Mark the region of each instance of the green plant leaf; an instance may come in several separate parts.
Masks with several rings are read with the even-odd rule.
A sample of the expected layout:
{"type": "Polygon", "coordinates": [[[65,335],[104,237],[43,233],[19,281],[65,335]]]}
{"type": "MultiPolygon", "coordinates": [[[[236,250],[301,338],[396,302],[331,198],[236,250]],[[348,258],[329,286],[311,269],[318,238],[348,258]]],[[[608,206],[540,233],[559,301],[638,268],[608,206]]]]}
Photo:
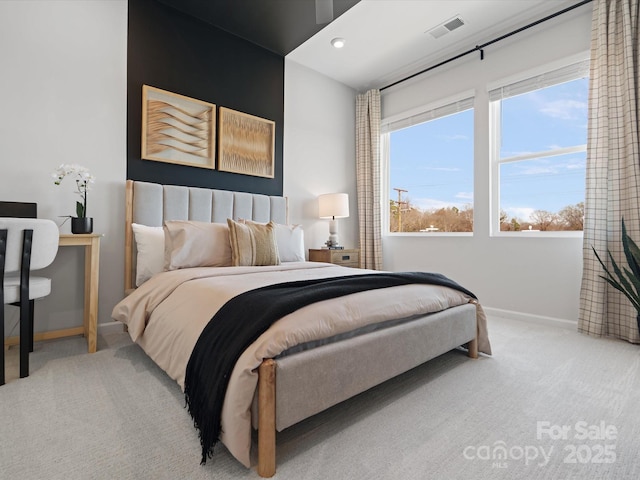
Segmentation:
{"type": "Polygon", "coordinates": [[[82,218],[85,216],[84,207],[82,203],[78,201],[76,203],[76,215],[78,218],[82,218]]]}
{"type": "Polygon", "coordinates": [[[640,278],[640,249],[634,241],[629,237],[629,251],[631,256],[631,260],[632,260],[629,264],[631,268],[634,273],[634,275],[640,278]]]}
{"type": "Polygon", "coordinates": [[[615,277],[620,284],[624,287],[623,293],[627,294],[627,296],[633,295],[634,291],[631,285],[615,261],[610,251],[608,251],[609,256],[615,273],[615,277]]]}
{"type": "Polygon", "coordinates": [[[599,276],[614,288],[624,294],[634,307],[640,317],[640,249],[634,241],[628,236],[624,220],[622,218],[622,241],[624,252],[629,268],[624,267],[621,269],[616,262],[611,252],[607,250],[613,272],[609,270],[592,245],[592,249],[597,259],[605,272],[606,276],[599,276]]]}
{"type": "Polygon", "coordinates": [[[630,296],[627,291],[625,291],[623,287],[618,283],[613,280],[600,275],[599,277],[603,279],[616,289],[618,290],[626,296],[630,301],[638,313],[640,314],[640,303],[636,302],[633,297],[630,296]]]}
{"type": "Polygon", "coordinates": [[[630,270],[626,268],[623,269],[628,279],[630,284],[633,288],[629,293],[632,294],[640,303],[640,294],[639,296],[640,288],[640,281],[630,270]]]}
{"type": "Polygon", "coordinates": [[[625,288],[608,269],[598,254],[594,247],[592,247],[593,252],[607,275],[607,277],[601,275],[599,276],[617,290],[624,294],[630,301],[638,313],[640,313],[640,300],[636,300],[633,296],[633,291],[629,283],[623,275],[612,256],[610,252],[608,252],[615,272],[622,281],[627,284],[625,288]]]}
{"type": "Polygon", "coordinates": [[[601,259],[594,247],[592,245],[592,249],[597,259],[601,265],[606,274],[610,277],[613,278],[607,267],[601,259]]]}
{"type": "Polygon", "coordinates": [[[640,249],[630,236],[627,233],[626,227],[624,222],[624,218],[622,218],[622,242],[625,256],[629,265],[635,276],[640,278],[640,249]]]}

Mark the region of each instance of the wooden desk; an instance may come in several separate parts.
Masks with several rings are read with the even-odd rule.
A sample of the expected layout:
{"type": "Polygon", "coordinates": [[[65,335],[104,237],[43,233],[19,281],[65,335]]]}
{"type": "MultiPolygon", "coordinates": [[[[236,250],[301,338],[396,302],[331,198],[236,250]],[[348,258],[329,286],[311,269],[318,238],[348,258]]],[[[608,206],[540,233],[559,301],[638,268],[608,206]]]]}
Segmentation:
{"type": "Polygon", "coordinates": [[[99,257],[100,241],[101,235],[93,233],[91,234],[61,234],[59,244],[61,247],[66,246],[85,246],[84,293],[84,304],[83,327],[79,327],[65,330],[69,333],[63,336],[82,334],[87,339],[88,349],[88,353],[95,353],[97,348],[98,293],[99,279],[99,257]]]}
{"type": "MultiPolygon", "coordinates": [[[[47,340],[78,335],[82,335],[87,339],[88,353],[95,353],[97,349],[98,290],[99,280],[99,262],[100,234],[60,234],[59,241],[59,247],[72,246],[85,246],[84,291],[84,303],[83,326],[37,333],[33,336],[35,341],[47,340]]],[[[5,346],[19,345],[19,337],[7,337],[5,341],[5,346]]]]}

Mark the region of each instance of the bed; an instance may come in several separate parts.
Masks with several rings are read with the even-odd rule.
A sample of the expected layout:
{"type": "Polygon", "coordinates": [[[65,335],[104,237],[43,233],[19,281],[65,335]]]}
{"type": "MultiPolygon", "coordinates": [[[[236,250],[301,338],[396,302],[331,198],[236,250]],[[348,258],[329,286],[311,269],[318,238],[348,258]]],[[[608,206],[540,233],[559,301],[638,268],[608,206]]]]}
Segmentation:
{"type": "MultiPolygon", "coordinates": [[[[258,474],[266,478],[276,474],[276,433],[298,422],[453,349],[464,345],[473,359],[481,352],[491,354],[484,313],[478,302],[468,294],[442,285],[411,284],[356,292],[339,298],[313,302],[289,313],[259,334],[234,363],[222,406],[220,440],[239,461],[249,468],[252,427],[258,430],[258,474]]],[[[301,229],[288,225],[287,198],[281,197],[134,181],[126,181],[125,289],[127,296],[113,308],[113,318],[125,324],[132,339],[185,390],[185,375],[199,338],[214,314],[218,316],[227,302],[270,286],[301,282],[321,282],[375,275],[378,280],[379,272],[305,261],[301,229]],[[261,233],[268,224],[282,261],[254,265],[261,250],[248,261],[241,240],[246,224],[261,233]],[[232,239],[227,250],[225,238],[232,239]],[[217,246],[202,245],[205,240],[217,246]]]]}

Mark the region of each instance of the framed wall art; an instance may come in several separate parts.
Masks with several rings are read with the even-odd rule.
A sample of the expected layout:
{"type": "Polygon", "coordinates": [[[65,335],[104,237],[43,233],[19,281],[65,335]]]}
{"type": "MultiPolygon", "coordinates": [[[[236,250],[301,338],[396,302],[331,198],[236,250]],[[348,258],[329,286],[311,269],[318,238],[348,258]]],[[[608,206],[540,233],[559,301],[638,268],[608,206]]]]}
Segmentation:
{"type": "Polygon", "coordinates": [[[275,122],[255,116],[229,109],[224,107],[219,107],[218,158],[218,170],[223,171],[269,178],[274,178],[274,156],[275,134],[275,122]]]}
{"type": "Polygon", "coordinates": [[[166,162],[211,169],[215,168],[215,149],[216,105],[146,85],[143,85],[142,126],[142,148],[141,155],[142,159],[166,162]]]}

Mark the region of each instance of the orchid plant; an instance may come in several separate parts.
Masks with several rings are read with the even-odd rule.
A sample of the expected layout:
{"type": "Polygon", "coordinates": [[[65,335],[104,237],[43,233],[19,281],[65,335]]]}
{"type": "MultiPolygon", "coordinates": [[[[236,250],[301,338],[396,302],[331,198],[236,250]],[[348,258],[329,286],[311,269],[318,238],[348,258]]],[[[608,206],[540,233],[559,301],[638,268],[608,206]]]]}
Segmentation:
{"type": "Polygon", "coordinates": [[[55,185],[60,185],[63,179],[68,176],[74,179],[76,184],[76,193],[81,197],[81,201],[76,201],[76,216],[79,218],[85,218],[87,213],[87,193],[90,189],[91,184],[95,183],[95,177],[91,175],[88,169],[82,166],[75,164],[62,164],[51,174],[54,179],[55,185]]]}

